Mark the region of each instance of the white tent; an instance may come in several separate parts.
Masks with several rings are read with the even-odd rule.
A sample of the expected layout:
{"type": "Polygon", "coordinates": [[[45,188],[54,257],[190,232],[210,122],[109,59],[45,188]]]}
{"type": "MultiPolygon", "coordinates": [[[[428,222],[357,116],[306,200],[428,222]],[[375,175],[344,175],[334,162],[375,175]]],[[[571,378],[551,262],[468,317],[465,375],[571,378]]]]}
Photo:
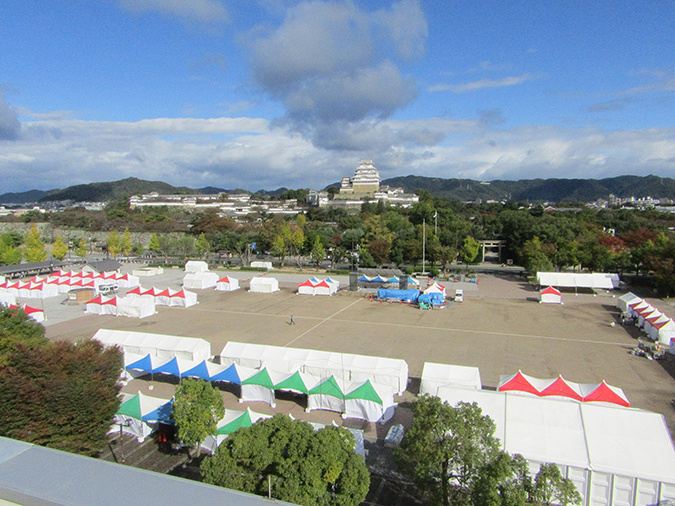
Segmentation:
{"type": "Polygon", "coordinates": [[[482,386],[479,369],[476,367],[471,367],[425,362],[423,368],[420,387],[420,394],[424,394],[437,395],[438,389],[444,386],[451,386],[465,388],[471,388],[481,390],[482,386]]]}
{"type": "Polygon", "coordinates": [[[128,274],[117,274],[115,279],[120,287],[125,288],[131,288],[136,287],[140,285],[140,281],[139,277],[128,274]]]}
{"type": "Polygon", "coordinates": [[[307,280],[298,285],[298,294],[313,295],[314,295],[314,291],[315,283],[310,279],[307,280]]]}
{"type": "Polygon", "coordinates": [[[16,305],[17,301],[16,300],[16,296],[12,295],[8,293],[0,293],[0,305],[5,306],[16,305]]]}
{"type": "Polygon", "coordinates": [[[219,279],[216,285],[216,290],[221,291],[232,291],[236,290],[240,288],[238,279],[234,278],[230,276],[226,276],[220,279],[219,279]]]}
{"type": "Polygon", "coordinates": [[[114,418],[114,424],[110,430],[111,433],[118,432],[121,425],[123,432],[134,436],[141,442],[156,429],[159,423],[171,423],[170,418],[173,400],[156,398],[139,392],[135,395],[123,394],[122,403],[114,418]]]}
{"type": "Polygon", "coordinates": [[[537,283],[542,286],[568,287],[577,288],[610,289],[618,288],[620,283],[618,274],[612,273],[572,273],[550,272],[537,272],[537,283]]]}
{"type": "Polygon", "coordinates": [[[137,332],[104,329],[100,329],[92,338],[108,346],[118,345],[127,353],[142,355],[150,354],[169,358],[176,357],[189,360],[200,361],[210,358],[211,354],[210,343],[203,339],[137,332]]]}
{"type": "Polygon", "coordinates": [[[385,423],[393,416],[396,404],[393,398],[393,391],[391,388],[371,383],[369,379],[365,381],[354,383],[347,388],[347,392],[345,396],[345,405],[344,418],[354,418],[366,420],[370,422],[376,422],[385,423]]]}
{"type": "Polygon", "coordinates": [[[249,265],[254,268],[264,268],[270,270],[273,268],[272,263],[273,262],[267,261],[254,261],[249,265]]]}
{"type": "Polygon", "coordinates": [[[198,303],[197,294],[184,289],[176,291],[169,289],[169,305],[172,307],[190,307],[198,303]]]}
{"type": "Polygon", "coordinates": [[[106,296],[100,295],[86,303],[85,309],[85,313],[89,314],[108,315],[117,315],[117,296],[112,296],[108,297],[106,296]]]}
{"type": "Polygon", "coordinates": [[[239,402],[259,401],[268,403],[272,407],[276,407],[274,389],[274,383],[269,374],[266,368],[258,370],[237,366],[237,371],[241,380],[241,393],[239,402]]]}
{"type": "Polygon", "coordinates": [[[250,292],[267,293],[271,293],[279,291],[279,287],[278,280],[274,278],[264,277],[253,277],[250,282],[250,292]]]}
{"type": "Polygon", "coordinates": [[[117,315],[120,316],[143,318],[156,314],[155,302],[143,298],[135,297],[124,297],[117,299],[117,315]]]}
{"type": "Polygon", "coordinates": [[[212,453],[214,453],[218,446],[233,432],[241,428],[249,427],[257,422],[258,420],[271,418],[271,416],[255,412],[248,409],[245,411],[239,411],[226,408],[224,416],[216,425],[216,436],[208,436],[202,444],[200,445],[212,453]]]}
{"type": "Polygon", "coordinates": [[[630,313],[630,309],[629,305],[633,303],[641,301],[642,299],[634,294],[630,292],[618,298],[617,305],[621,311],[625,314],[630,313]]]}
{"type": "Polygon", "coordinates": [[[344,388],[334,376],[330,376],[321,381],[309,391],[306,411],[309,412],[313,410],[325,410],[343,413],[345,412],[345,399],[344,388]]]}
{"type": "Polygon", "coordinates": [[[219,279],[219,275],[214,272],[188,272],[183,279],[183,287],[191,289],[205,289],[215,287],[219,279]]]}
{"type": "Polygon", "coordinates": [[[669,320],[659,323],[654,323],[653,326],[657,331],[655,340],[658,340],[659,343],[668,345],[672,345],[675,338],[675,322],[671,319],[667,319],[669,320]]]}
{"type": "Polygon", "coordinates": [[[268,367],[272,369],[291,373],[297,371],[321,378],[335,377],[346,380],[346,384],[369,379],[376,384],[389,386],[400,395],[407,388],[408,376],[408,365],[404,360],[398,359],[293,348],[233,342],[229,341],[220,354],[221,364],[235,363],[246,367],[257,368],[268,367]]]}
{"type": "Polygon", "coordinates": [[[652,340],[657,341],[658,339],[658,331],[660,326],[670,320],[668,316],[658,311],[649,316],[645,318],[643,329],[645,333],[647,333],[652,340]]]}
{"type": "Polygon", "coordinates": [[[185,265],[185,272],[195,273],[198,272],[205,272],[209,271],[207,262],[201,261],[188,261],[185,265]]]}
{"type": "Polygon", "coordinates": [[[553,462],[558,465],[563,476],[572,480],[582,496],[583,504],[615,506],[656,504],[667,498],[675,498],[675,451],[663,415],[646,411],[595,404],[577,403],[560,400],[518,396],[494,392],[444,387],[439,390],[439,397],[453,406],[459,402],[478,403],[484,413],[491,417],[496,425],[495,435],[508,453],[523,455],[535,472],[542,463],[553,462]]]}
{"type": "Polygon", "coordinates": [[[26,305],[23,305],[22,309],[27,315],[37,322],[44,322],[45,320],[44,310],[26,305]]]}
{"type": "Polygon", "coordinates": [[[562,293],[554,287],[550,286],[540,291],[540,303],[551,303],[562,304],[562,293]]]}
{"type": "Polygon", "coordinates": [[[445,299],[446,295],[447,297],[446,290],[446,289],[444,285],[440,285],[438,282],[434,282],[434,283],[426,288],[426,289],[422,292],[426,294],[437,293],[441,293],[445,299]]]}

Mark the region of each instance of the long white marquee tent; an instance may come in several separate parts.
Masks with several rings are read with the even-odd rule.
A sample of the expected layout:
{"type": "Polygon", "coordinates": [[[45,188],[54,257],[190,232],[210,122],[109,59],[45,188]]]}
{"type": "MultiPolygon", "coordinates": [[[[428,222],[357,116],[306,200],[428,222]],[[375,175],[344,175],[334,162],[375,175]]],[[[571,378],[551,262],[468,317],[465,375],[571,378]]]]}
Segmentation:
{"type": "Polygon", "coordinates": [[[496,424],[495,437],[499,438],[503,448],[510,453],[523,455],[530,465],[531,472],[536,473],[542,463],[554,462],[560,467],[563,475],[573,481],[582,496],[584,506],[642,506],[658,504],[663,501],[675,499],[675,450],[663,415],[638,409],[572,402],[547,398],[529,397],[505,393],[446,387],[441,387],[437,396],[453,406],[460,402],[476,402],[496,424]]]}
{"type": "Polygon", "coordinates": [[[92,338],[107,346],[120,346],[124,352],[140,355],[145,355],[149,354],[157,356],[170,358],[175,357],[188,360],[199,361],[208,359],[211,355],[210,343],[204,339],[138,332],[103,329],[99,329],[92,338]]]}
{"type": "Polygon", "coordinates": [[[322,378],[334,377],[352,382],[370,380],[374,383],[390,387],[399,394],[406,390],[408,379],[408,364],[403,360],[379,357],[283,347],[235,342],[227,343],[220,355],[221,364],[233,363],[256,369],[267,367],[272,369],[291,373],[296,371],[322,378]]]}
{"type": "Polygon", "coordinates": [[[620,282],[618,274],[612,273],[572,273],[550,272],[537,272],[537,283],[542,286],[546,286],[580,288],[607,289],[608,290],[618,288],[620,282]]]}
{"type": "Polygon", "coordinates": [[[482,385],[479,368],[473,367],[425,362],[423,368],[420,387],[420,394],[429,394],[436,397],[439,387],[450,386],[481,390],[482,385]]]}

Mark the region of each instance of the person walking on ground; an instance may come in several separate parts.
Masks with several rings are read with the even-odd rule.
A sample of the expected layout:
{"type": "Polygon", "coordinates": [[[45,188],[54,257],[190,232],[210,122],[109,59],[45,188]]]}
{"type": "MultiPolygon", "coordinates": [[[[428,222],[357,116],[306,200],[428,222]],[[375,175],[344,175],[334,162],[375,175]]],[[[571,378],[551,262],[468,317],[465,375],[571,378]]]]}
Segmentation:
{"type": "Polygon", "coordinates": [[[289,324],[291,325],[295,325],[294,317],[292,314],[290,317],[290,322],[289,324]]]}

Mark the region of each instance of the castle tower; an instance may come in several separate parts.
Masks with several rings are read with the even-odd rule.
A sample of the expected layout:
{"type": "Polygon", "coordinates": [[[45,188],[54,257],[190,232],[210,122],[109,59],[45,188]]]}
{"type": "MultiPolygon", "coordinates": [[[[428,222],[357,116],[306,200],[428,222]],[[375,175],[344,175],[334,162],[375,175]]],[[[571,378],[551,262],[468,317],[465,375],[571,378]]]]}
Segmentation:
{"type": "Polygon", "coordinates": [[[340,193],[366,194],[373,193],[379,191],[380,185],[380,178],[379,173],[373,164],[372,160],[362,160],[359,166],[356,170],[354,178],[350,180],[347,175],[342,180],[340,193]]]}

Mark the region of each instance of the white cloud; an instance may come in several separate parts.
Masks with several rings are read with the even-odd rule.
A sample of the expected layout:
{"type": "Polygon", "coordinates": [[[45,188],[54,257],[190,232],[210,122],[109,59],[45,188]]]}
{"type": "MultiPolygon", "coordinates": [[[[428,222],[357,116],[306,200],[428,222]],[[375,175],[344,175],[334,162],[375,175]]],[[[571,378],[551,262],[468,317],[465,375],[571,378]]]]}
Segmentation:
{"type": "Polygon", "coordinates": [[[530,126],[508,129],[485,129],[486,116],[493,123],[501,117],[497,111],[479,111],[478,118],[459,120],[436,118],[409,120],[382,120],[368,119],[357,122],[337,122],[324,130],[318,128],[315,134],[324,138],[312,142],[284,128],[271,128],[266,120],[254,118],[217,118],[208,120],[189,118],[165,118],[144,120],[135,123],[68,120],[52,120],[24,122],[21,136],[14,141],[0,143],[0,177],[3,181],[3,191],[23,191],[36,188],[45,190],[94,181],[111,181],[131,176],[197,188],[208,185],[225,188],[274,189],[283,186],[293,188],[321,188],[353,172],[361,158],[372,158],[384,178],[411,174],[448,178],[466,178],[486,180],[550,177],[607,177],[625,174],[675,176],[675,128],[611,131],[588,127],[530,126]],[[323,142],[332,145],[316,147],[323,142]]]}
{"type": "MultiPolygon", "coordinates": [[[[402,73],[398,65],[398,61],[407,61],[422,56],[428,32],[426,20],[418,0],[403,0],[392,4],[390,8],[371,13],[359,8],[354,2],[334,2],[318,1],[302,2],[288,10],[281,26],[266,31],[259,27],[250,32],[248,45],[254,80],[263,90],[285,107],[287,114],[276,123],[289,126],[306,137],[316,141],[325,138],[322,134],[334,124],[341,130],[344,122],[355,123],[371,118],[385,118],[411,103],[417,96],[416,84],[413,78],[402,73]]],[[[337,150],[338,143],[331,143],[337,150]]],[[[324,142],[321,147],[329,146],[324,142]]]]}
{"type": "Polygon", "coordinates": [[[120,5],[127,10],[138,13],[147,12],[157,12],[166,16],[175,17],[188,22],[195,22],[210,23],[227,21],[229,17],[227,10],[220,1],[212,0],[119,0],[120,5]]]}
{"type": "Polygon", "coordinates": [[[428,87],[429,92],[450,91],[456,93],[464,93],[486,88],[495,88],[512,86],[521,84],[528,81],[539,79],[543,77],[541,74],[536,74],[526,73],[519,76],[510,76],[495,80],[491,79],[485,79],[473,82],[462,84],[455,84],[435,85],[428,87]]]}

